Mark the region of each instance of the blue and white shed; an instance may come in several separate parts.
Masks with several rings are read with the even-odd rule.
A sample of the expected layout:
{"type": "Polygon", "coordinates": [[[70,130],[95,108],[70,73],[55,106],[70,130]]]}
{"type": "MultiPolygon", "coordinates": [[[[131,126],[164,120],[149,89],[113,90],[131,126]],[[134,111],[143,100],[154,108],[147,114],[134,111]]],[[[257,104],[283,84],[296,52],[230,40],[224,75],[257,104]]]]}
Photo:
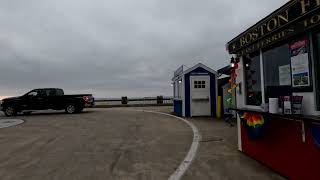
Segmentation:
{"type": "Polygon", "coordinates": [[[174,112],[179,116],[187,117],[204,116],[210,116],[215,117],[217,110],[217,72],[206,66],[200,63],[186,70],[182,66],[176,70],[172,79],[173,83],[174,99],[174,112]]]}

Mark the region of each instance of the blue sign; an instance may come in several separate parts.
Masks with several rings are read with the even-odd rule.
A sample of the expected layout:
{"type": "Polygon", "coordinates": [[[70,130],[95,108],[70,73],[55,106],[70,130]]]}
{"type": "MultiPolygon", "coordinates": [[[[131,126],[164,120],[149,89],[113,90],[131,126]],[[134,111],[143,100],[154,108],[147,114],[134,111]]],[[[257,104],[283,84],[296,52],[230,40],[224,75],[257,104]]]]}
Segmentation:
{"type": "Polygon", "coordinates": [[[183,65],[179,67],[174,73],[174,77],[177,77],[183,73],[183,65]]]}

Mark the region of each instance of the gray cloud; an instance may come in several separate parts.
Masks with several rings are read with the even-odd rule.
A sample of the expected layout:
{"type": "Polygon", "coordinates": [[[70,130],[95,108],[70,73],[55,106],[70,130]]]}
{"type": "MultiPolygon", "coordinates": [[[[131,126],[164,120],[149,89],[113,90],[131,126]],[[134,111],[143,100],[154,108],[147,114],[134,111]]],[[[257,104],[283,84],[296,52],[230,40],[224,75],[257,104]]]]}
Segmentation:
{"type": "Polygon", "coordinates": [[[70,93],[87,92],[93,93],[98,97],[118,97],[123,95],[134,96],[171,95],[170,79],[174,70],[183,63],[189,67],[201,61],[214,69],[222,67],[228,63],[228,55],[225,50],[225,43],[257,21],[285,3],[287,0],[272,0],[268,1],[246,0],[237,1],[231,0],[218,1],[206,0],[197,1],[191,0],[141,0],[137,1],[123,0],[52,0],[48,1],[40,0],[1,0],[0,6],[0,96],[7,96],[20,94],[30,89],[40,87],[62,87],[70,93]]]}

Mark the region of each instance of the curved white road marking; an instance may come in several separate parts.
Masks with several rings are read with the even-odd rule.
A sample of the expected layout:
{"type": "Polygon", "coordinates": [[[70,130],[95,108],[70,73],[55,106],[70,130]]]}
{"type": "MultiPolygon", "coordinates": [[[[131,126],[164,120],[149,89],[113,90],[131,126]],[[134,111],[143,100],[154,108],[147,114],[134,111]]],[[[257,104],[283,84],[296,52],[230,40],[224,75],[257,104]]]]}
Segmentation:
{"type": "Polygon", "coordinates": [[[172,173],[168,180],[180,180],[187,170],[192,163],[196,156],[198,148],[199,148],[201,139],[201,135],[198,129],[194,124],[187,120],[170,114],[160,112],[144,110],[133,110],[136,111],[143,112],[147,112],[151,113],[160,114],[176,118],[184,122],[189,125],[193,132],[193,141],[187,155],[179,166],[173,174],[172,173]]]}
{"type": "Polygon", "coordinates": [[[0,128],[5,128],[18,125],[19,124],[24,123],[24,120],[18,119],[0,119],[0,128]]]}

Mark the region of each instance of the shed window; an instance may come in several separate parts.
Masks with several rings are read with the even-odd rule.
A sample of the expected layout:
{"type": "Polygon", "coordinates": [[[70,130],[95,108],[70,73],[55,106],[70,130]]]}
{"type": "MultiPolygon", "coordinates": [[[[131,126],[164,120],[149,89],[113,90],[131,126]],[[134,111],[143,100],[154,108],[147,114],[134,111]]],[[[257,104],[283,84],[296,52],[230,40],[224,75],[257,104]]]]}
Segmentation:
{"type": "Polygon", "coordinates": [[[197,89],[206,88],[206,82],[204,81],[194,81],[194,88],[197,89]]]}
{"type": "Polygon", "coordinates": [[[292,91],[291,84],[292,83],[291,78],[290,52],[288,43],[280,46],[267,51],[263,52],[264,77],[265,91],[265,100],[267,103],[269,98],[278,98],[281,96],[288,96],[292,95],[292,91]]]}
{"type": "Polygon", "coordinates": [[[260,106],[262,103],[262,99],[261,82],[261,78],[260,61],[260,57],[258,53],[256,54],[252,54],[248,56],[243,57],[245,76],[246,97],[246,103],[247,105],[260,106]]]}

